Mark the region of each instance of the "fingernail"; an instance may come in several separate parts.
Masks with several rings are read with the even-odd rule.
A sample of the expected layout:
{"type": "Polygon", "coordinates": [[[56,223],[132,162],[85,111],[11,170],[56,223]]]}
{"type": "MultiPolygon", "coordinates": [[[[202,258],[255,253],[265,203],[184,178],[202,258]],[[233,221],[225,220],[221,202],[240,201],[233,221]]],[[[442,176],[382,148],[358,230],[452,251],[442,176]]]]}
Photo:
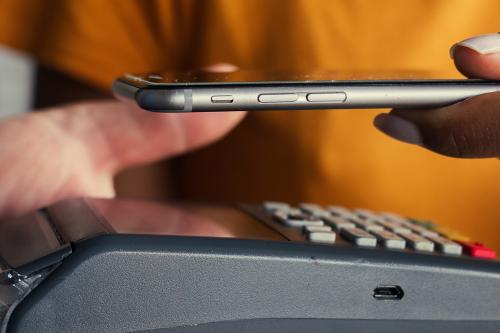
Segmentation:
{"type": "Polygon", "coordinates": [[[202,68],[202,70],[207,72],[224,73],[229,73],[234,72],[238,70],[238,68],[236,65],[228,63],[224,63],[220,63],[212,64],[212,65],[202,68]]]}
{"type": "Polygon", "coordinates": [[[374,120],[374,126],[387,135],[395,139],[408,143],[418,145],[422,145],[422,140],[420,132],[418,127],[413,123],[407,120],[394,115],[388,114],[378,114],[374,120]]]}
{"type": "Polygon", "coordinates": [[[453,45],[450,50],[450,56],[453,60],[455,49],[459,46],[466,47],[484,55],[493,53],[500,52],[500,33],[494,33],[490,34],[481,35],[466,39],[453,45]]]}

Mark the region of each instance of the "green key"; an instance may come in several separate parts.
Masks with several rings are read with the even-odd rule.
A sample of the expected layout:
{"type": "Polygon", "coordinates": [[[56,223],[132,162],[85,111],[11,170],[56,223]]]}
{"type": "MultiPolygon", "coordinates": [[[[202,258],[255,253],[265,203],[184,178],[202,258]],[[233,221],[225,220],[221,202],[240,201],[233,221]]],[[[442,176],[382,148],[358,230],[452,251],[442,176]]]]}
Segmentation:
{"type": "Polygon", "coordinates": [[[409,221],[413,223],[421,226],[431,230],[435,230],[437,226],[434,222],[427,220],[422,220],[414,218],[408,218],[409,221]]]}

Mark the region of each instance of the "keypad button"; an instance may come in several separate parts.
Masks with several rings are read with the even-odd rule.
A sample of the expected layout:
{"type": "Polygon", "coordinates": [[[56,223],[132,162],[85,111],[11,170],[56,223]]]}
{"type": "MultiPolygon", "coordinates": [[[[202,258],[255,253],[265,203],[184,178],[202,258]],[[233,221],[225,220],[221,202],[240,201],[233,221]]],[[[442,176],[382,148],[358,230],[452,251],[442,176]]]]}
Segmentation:
{"type": "Polygon", "coordinates": [[[367,209],[361,209],[357,208],[359,209],[354,209],[353,212],[355,215],[362,219],[370,219],[374,220],[379,218],[376,214],[371,211],[367,209]]]}
{"type": "Polygon", "coordinates": [[[345,228],[353,228],[356,226],[353,222],[338,216],[331,216],[329,217],[323,218],[324,223],[330,226],[334,229],[338,231],[345,228]]]}
{"type": "Polygon", "coordinates": [[[381,220],[389,222],[394,223],[405,226],[409,224],[411,224],[408,220],[396,214],[390,213],[382,213],[381,212],[380,217],[381,220]]]}
{"type": "MultiPolygon", "coordinates": [[[[411,221],[395,214],[387,213],[380,214],[385,221],[392,223],[397,223],[409,229],[414,232],[426,237],[429,236],[439,236],[439,233],[435,231],[423,226],[423,224],[413,222],[414,220],[411,221]]],[[[394,231],[397,232],[399,231],[394,231]]]]}
{"type": "Polygon", "coordinates": [[[263,206],[265,210],[270,211],[284,210],[285,211],[289,209],[290,209],[290,205],[286,203],[282,202],[266,201],[268,202],[264,202],[263,206]]]}
{"type": "Polygon", "coordinates": [[[415,233],[404,233],[399,235],[406,240],[409,247],[417,251],[428,252],[433,252],[434,250],[434,243],[420,235],[415,233]]]}
{"type": "Polygon", "coordinates": [[[307,225],[303,227],[303,230],[306,235],[307,234],[313,232],[332,232],[332,228],[331,227],[326,225],[320,226],[313,226],[307,225]]]}
{"type": "Polygon", "coordinates": [[[358,246],[365,247],[375,247],[377,243],[377,239],[369,233],[359,228],[345,228],[341,230],[341,235],[349,241],[353,243],[358,246]]]}
{"type": "Polygon", "coordinates": [[[307,234],[307,239],[312,242],[314,243],[333,244],[335,243],[336,235],[335,233],[331,232],[311,232],[307,234]]]}
{"type": "Polygon", "coordinates": [[[343,207],[337,206],[328,206],[327,209],[332,215],[337,216],[352,216],[353,214],[347,209],[343,207]]]}
{"type": "Polygon", "coordinates": [[[482,244],[477,242],[473,242],[461,241],[457,240],[456,242],[463,246],[464,252],[471,256],[471,257],[487,259],[494,259],[496,258],[496,254],[494,250],[487,247],[482,244]]]}
{"type": "Polygon", "coordinates": [[[406,227],[410,229],[414,232],[426,237],[438,237],[439,235],[438,233],[434,231],[421,226],[410,222],[406,224],[406,227]]]}
{"type": "Polygon", "coordinates": [[[471,241],[470,237],[467,236],[455,230],[450,229],[449,227],[443,226],[442,227],[441,225],[436,227],[435,231],[442,235],[446,236],[446,238],[455,240],[459,240],[467,242],[471,241]]]}
{"type": "Polygon", "coordinates": [[[419,225],[430,230],[434,229],[436,228],[436,224],[430,221],[417,219],[415,218],[408,218],[409,221],[414,224],[419,225]]]}
{"type": "Polygon", "coordinates": [[[302,213],[296,214],[282,211],[278,211],[274,213],[274,218],[283,224],[289,227],[296,228],[301,228],[305,226],[320,226],[325,225],[323,221],[311,216],[302,213]]]}
{"type": "Polygon", "coordinates": [[[319,217],[324,217],[331,216],[329,212],[318,205],[309,203],[301,203],[299,206],[303,211],[314,216],[319,217]]]}
{"type": "Polygon", "coordinates": [[[300,203],[299,206],[299,208],[304,210],[307,211],[323,210],[323,208],[319,205],[311,203],[300,203]]]}
{"type": "Polygon", "coordinates": [[[390,221],[398,222],[400,223],[404,221],[406,221],[406,219],[402,217],[402,216],[395,213],[389,212],[381,212],[379,215],[381,218],[390,221]]]}
{"type": "Polygon", "coordinates": [[[391,220],[391,221],[386,220],[382,219],[378,219],[380,220],[377,220],[377,223],[391,231],[397,233],[411,233],[411,230],[405,225],[391,220]]]}
{"type": "Polygon", "coordinates": [[[394,233],[386,230],[378,231],[380,230],[374,230],[376,231],[371,231],[371,232],[385,248],[394,249],[404,249],[406,246],[406,241],[402,238],[394,233]]]}
{"type": "Polygon", "coordinates": [[[436,250],[442,253],[452,255],[461,255],[462,253],[462,246],[450,240],[443,237],[437,236],[433,237],[429,237],[427,238],[435,243],[436,250]]]}
{"type": "Polygon", "coordinates": [[[375,221],[371,219],[367,219],[365,220],[358,218],[354,219],[352,219],[352,221],[357,227],[367,231],[380,230],[378,231],[384,230],[383,226],[379,225],[380,224],[375,223],[375,221]]]}
{"type": "Polygon", "coordinates": [[[283,211],[291,215],[302,216],[306,216],[310,217],[310,215],[306,213],[305,215],[300,209],[292,207],[287,210],[283,211]]]}

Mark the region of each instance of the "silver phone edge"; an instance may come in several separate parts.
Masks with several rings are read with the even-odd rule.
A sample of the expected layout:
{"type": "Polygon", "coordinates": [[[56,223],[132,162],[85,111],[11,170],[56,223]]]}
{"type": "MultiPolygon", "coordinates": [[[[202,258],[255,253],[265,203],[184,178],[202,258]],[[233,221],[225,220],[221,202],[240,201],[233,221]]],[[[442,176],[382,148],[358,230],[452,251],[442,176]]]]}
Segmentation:
{"type": "Polygon", "coordinates": [[[113,87],[116,96],[135,99],[139,106],[147,110],[158,112],[202,112],[235,111],[245,110],[251,111],[293,110],[335,109],[414,108],[428,108],[446,106],[482,94],[500,91],[500,83],[496,84],[479,82],[456,84],[438,84],[428,83],[415,85],[410,82],[405,84],[371,85],[367,83],[361,83],[357,85],[322,85],[272,86],[236,86],[168,88],[164,89],[135,88],[125,87],[127,84],[123,82],[113,87]],[[297,96],[293,101],[281,102],[259,102],[261,95],[280,95],[297,96]],[[311,102],[309,96],[315,94],[330,95],[335,97],[331,101],[311,102]],[[213,96],[232,96],[232,102],[213,102],[213,96]],[[345,98],[337,98],[341,94],[345,94],[345,98]]]}

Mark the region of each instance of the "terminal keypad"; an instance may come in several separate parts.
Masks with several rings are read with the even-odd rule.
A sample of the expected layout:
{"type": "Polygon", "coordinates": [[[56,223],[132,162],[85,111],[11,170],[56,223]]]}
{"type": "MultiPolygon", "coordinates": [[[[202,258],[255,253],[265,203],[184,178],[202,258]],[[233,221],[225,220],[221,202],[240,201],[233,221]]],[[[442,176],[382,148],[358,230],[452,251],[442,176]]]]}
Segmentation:
{"type": "Polygon", "coordinates": [[[367,209],[349,209],[345,207],[332,205],[328,206],[322,206],[312,203],[302,203],[296,207],[280,202],[265,202],[261,208],[265,218],[273,223],[278,223],[283,230],[293,230],[295,236],[292,240],[299,240],[331,246],[340,245],[348,245],[366,248],[378,248],[399,251],[407,251],[428,254],[452,256],[464,256],[487,259],[495,259],[495,252],[481,244],[452,239],[442,232],[436,224],[428,221],[412,218],[403,217],[398,214],[387,212],[376,213],[367,209]]]}

